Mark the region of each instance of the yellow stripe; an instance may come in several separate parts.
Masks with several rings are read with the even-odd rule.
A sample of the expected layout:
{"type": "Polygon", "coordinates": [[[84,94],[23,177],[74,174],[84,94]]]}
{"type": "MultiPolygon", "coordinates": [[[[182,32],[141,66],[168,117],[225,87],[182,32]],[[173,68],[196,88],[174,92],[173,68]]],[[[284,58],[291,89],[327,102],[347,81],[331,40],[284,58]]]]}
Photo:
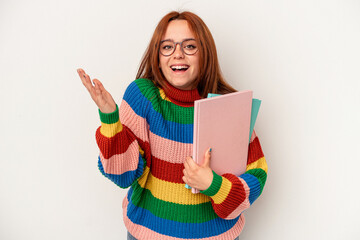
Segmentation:
{"type": "Polygon", "coordinates": [[[157,178],[150,173],[147,166],[143,175],[138,181],[139,185],[143,188],[149,189],[154,197],[161,200],[178,204],[195,205],[203,203],[210,202],[210,198],[203,194],[193,194],[190,189],[185,188],[185,182],[184,184],[168,182],[157,178]],[[149,176],[147,177],[143,177],[144,175],[149,176]]]}
{"type": "Polygon", "coordinates": [[[225,200],[229,193],[231,189],[232,185],[232,184],[229,180],[224,177],[222,177],[222,182],[221,187],[218,192],[213,196],[211,197],[215,204],[220,204],[225,200]]]}
{"type": "Polygon", "coordinates": [[[142,157],[144,157],[144,152],[140,146],[139,147],[139,151],[142,157]]]}
{"type": "Polygon", "coordinates": [[[106,137],[110,138],[111,137],[115,136],[117,133],[121,132],[123,128],[121,123],[119,122],[121,121],[117,121],[116,123],[111,124],[101,123],[100,133],[106,137]]]}
{"type": "Polygon", "coordinates": [[[166,98],[166,95],[164,91],[164,90],[159,88],[159,91],[161,98],[167,101],[171,102],[168,98],[167,96],[166,98]]]}
{"type": "Polygon", "coordinates": [[[138,180],[138,183],[143,189],[145,185],[149,174],[150,173],[150,169],[146,166],[142,175],[138,180]]]}
{"type": "Polygon", "coordinates": [[[252,163],[248,165],[247,166],[246,171],[253,169],[259,168],[263,169],[267,174],[268,168],[267,164],[265,158],[266,157],[263,157],[259,159],[252,163]]]}

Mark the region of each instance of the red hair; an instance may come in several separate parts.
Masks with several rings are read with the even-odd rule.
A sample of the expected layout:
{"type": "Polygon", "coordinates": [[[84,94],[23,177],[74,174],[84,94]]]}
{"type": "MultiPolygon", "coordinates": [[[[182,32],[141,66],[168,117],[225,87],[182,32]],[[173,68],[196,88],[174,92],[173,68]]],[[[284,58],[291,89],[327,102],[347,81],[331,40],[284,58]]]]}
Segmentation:
{"type": "Polygon", "coordinates": [[[200,71],[197,78],[194,82],[194,86],[196,86],[201,97],[206,98],[208,93],[215,93],[224,94],[237,91],[227,83],[222,75],[218,61],[217,53],[215,43],[210,31],[202,19],[195,14],[187,11],[183,12],[172,11],[163,17],[158,24],[141,62],[136,78],[146,78],[152,80],[155,85],[163,88],[167,88],[165,83],[166,79],[159,67],[159,54],[160,42],[166,31],[170,21],[177,20],[186,20],[188,23],[190,28],[199,42],[199,54],[200,52],[199,61],[200,71]]]}

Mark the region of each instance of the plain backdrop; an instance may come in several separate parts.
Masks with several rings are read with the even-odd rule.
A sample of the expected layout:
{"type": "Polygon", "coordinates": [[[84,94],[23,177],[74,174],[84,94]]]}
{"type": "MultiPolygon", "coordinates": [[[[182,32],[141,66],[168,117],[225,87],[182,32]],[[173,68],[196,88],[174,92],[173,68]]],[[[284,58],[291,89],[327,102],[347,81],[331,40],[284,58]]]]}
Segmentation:
{"type": "Polygon", "coordinates": [[[269,239],[277,240],[294,239],[357,239],[360,233],[358,217],[360,213],[358,175],[360,166],[359,145],[360,18],[360,2],[356,0],[252,0],[224,1],[200,0],[196,1],[148,0],[119,1],[111,0],[94,1],[46,0],[18,1],[0,0],[0,112],[0,240],[83,239],[103,239],[114,240],[125,239],[126,233],[122,218],[121,202],[126,192],[102,176],[97,167],[98,149],[95,140],[95,132],[100,123],[97,108],[79,79],[76,69],[81,67],[93,78],[100,79],[119,104],[127,85],[134,80],[141,59],[159,19],[171,10],[189,10],[199,15],[209,27],[216,42],[221,68],[228,82],[239,90],[253,89],[255,97],[263,100],[256,127],[269,166],[268,179],[261,197],[245,212],[246,223],[240,239],[252,240],[269,239]]]}

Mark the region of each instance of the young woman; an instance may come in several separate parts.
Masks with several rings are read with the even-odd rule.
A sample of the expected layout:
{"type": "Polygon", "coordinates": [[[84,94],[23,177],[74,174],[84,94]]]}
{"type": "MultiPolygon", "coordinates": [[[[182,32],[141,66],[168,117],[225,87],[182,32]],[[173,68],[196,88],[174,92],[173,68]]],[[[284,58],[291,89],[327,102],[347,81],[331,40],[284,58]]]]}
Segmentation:
{"type": "Polygon", "coordinates": [[[90,78],[82,69],[77,69],[81,79],[99,109],[101,125],[96,132],[96,138],[100,151],[98,166],[103,175],[122,188],[130,188],[123,202],[123,215],[129,239],[237,239],[243,228],[245,219],[242,212],[249,207],[262,192],[267,176],[267,165],[258,138],[254,132],[249,147],[247,171],[239,177],[229,173],[221,176],[212,171],[209,165],[211,154],[210,148],[205,155],[205,162],[201,165],[196,164],[190,156],[192,152],[194,101],[206,97],[208,93],[219,93],[224,94],[236,91],[224,79],[221,74],[213,38],[205,23],[196,15],[190,12],[171,12],[163,17],[156,28],[142,61],[136,79],[126,89],[120,108],[103,86],[99,80],[90,78]],[[200,194],[192,194],[190,189],[185,188],[185,183],[200,190],[200,194]]]}

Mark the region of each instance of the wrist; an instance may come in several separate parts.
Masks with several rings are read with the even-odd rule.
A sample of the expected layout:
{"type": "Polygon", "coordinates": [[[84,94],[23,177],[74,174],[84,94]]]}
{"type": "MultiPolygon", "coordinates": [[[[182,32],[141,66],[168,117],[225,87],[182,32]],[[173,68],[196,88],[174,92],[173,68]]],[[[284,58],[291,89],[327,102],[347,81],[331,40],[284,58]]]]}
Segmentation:
{"type": "Polygon", "coordinates": [[[199,191],[202,193],[210,197],[215,195],[219,190],[221,186],[222,182],[222,177],[214,172],[215,171],[212,171],[213,175],[213,178],[210,186],[205,190],[199,191]]]}
{"type": "Polygon", "coordinates": [[[100,112],[106,114],[112,113],[116,111],[117,106],[116,102],[115,105],[110,106],[109,104],[105,105],[106,106],[101,108],[99,107],[100,112]]]}
{"type": "Polygon", "coordinates": [[[102,112],[99,108],[98,110],[100,117],[101,122],[104,123],[111,124],[117,122],[119,119],[119,111],[117,103],[116,105],[116,109],[112,112],[106,113],[102,112]]]}

